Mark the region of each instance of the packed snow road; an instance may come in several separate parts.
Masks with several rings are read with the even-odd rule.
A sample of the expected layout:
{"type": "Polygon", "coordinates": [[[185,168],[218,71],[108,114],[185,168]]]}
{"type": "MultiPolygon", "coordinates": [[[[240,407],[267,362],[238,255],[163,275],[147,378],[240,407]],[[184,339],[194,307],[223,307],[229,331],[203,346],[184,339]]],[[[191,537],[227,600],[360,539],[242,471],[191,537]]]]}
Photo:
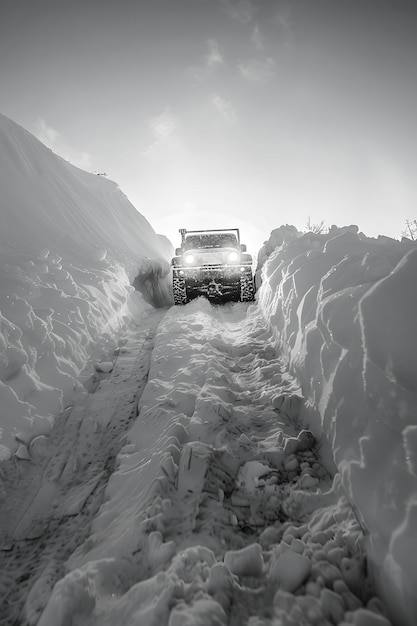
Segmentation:
{"type": "Polygon", "coordinates": [[[3,465],[4,484],[2,519],[2,571],[0,582],[4,599],[0,623],[48,626],[181,625],[326,625],[354,623],[358,626],[388,626],[382,601],[374,596],[362,549],[362,530],[346,498],[325,441],[317,440],[303,421],[303,401],[297,382],[288,375],[284,362],[276,352],[273,337],[255,305],[236,304],[213,306],[202,298],[191,303],[149,316],[145,326],[128,335],[111,372],[85,402],[64,414],[50,438],[32,442],[28,459],[15,459],[3,465]]]}

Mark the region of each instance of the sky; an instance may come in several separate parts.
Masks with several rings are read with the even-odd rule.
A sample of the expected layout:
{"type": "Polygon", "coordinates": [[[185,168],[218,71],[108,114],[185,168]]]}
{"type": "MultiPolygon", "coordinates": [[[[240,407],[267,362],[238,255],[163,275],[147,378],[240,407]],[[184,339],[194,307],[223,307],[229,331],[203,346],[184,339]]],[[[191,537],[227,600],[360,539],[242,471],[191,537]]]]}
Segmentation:
{"type": "Polygon", "coordinates": [[[417,184],[416,180],[417,40],[415,33],[417,9],[413,0],[187,0],[117,1],[9,0],[3,9],[0,27],[0,112],[26,128],[58,154],[86,171],[104,173],[117,182],[137,209],[176,246],[180,244],[179,228],[241,228],[242,241],[257,249],[273,229],[287,222],[303,229],[307,221],[341,225],[355,223],[368,235],[400,236],[407,219],[416,219],[417,184]]]}

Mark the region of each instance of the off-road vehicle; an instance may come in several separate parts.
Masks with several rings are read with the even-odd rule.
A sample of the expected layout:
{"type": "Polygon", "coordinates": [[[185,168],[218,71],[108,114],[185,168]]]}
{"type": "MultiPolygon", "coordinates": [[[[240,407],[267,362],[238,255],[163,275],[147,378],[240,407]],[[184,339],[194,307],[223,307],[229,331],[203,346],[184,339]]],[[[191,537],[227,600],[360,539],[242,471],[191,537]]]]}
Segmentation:
{"type": "Polygon", "coordinates": [[[198,296],[204,296],[213,302],[236,301],[254,301],[255,290],[251,255],[246,253],[246,246],[240,243],[239,229],[193,230],[180,229],[181,238],[181,247],[176,249],[175,256],[172,260],[173,274],[173,293],[175,305],[185,304],[198,296]]]}

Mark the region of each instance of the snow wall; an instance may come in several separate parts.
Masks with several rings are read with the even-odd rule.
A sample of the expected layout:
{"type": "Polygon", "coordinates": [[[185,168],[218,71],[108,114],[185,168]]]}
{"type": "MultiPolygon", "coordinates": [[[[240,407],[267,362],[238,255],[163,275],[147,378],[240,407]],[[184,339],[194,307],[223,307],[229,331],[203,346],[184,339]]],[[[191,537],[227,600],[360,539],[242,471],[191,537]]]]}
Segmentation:
{"type": "Polygon", "coordinates": [[[76,390],[82,391],[78,378],[88,359],[108,357],[117,345],[115,333],[134,312],[140,315],[154,305],[170,304],[169,278],[171,246],[166,238],[156,234],[148,222],[133,206],[114,182],[78,169],[56,155],[28,132],[0,114],[0,459],[7,458],[35,436],[49,431],[55,417],[70,400],[76,390]],[[142,291],[135,290],[133,283],[142,291]]]}
{"type": "Polygon", "coordinates": [[[285,226],[275,230],[260,252],[257,280],[263,282],[257,297],[265,319],[270,320],[279,347],[286,354],[290,369],[299,379],[306,399],[304,420],[318,437],[325,435],[330,444],[348,496],[355,508],[368,537],[366,549],[379,592],[390,607],[393,622],[402,626],[417,624],[417,601],[415,593],[417,566],[415,551],[417,538],[417,245],[409,240],[398,241],[385,237],[370,239],[359,233],[356,226],[340,229],[333,227],[328,234],[299,234],[294,227],[285,226]]]}

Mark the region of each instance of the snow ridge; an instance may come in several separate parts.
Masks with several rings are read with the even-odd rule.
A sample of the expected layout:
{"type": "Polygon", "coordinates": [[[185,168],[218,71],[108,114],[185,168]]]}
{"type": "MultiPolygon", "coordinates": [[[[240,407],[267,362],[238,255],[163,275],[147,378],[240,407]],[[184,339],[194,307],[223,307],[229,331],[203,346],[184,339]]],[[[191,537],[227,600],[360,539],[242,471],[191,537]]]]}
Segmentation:
{"type": "Polygon", "coordinates": [[[275,340],[287,357],[290,370],[298,379],[307,402],[303,420],[316,435],[324,432],[329,441],[348,496],[369,535],[368,549],[375,577],[382,596],[389,598],[392,614],[398,616],[399,624],[416,624],[417,608],[413,584],[417,577],[417,562],[407,556],[409,547],[417,544],[416,514],[417,510],[417,437],[417,335],[414,328],[417,315],[417,248],[409,239],[400,242],[384,237],[375,240],[363,236],[355,226],[342,229],[332,228],[327,235],[306,234],[302,236],[294,228],[284,227],[272,232],[270,240],[260,257],[264,262],[259,304],[275,335],[275,340]]]}

